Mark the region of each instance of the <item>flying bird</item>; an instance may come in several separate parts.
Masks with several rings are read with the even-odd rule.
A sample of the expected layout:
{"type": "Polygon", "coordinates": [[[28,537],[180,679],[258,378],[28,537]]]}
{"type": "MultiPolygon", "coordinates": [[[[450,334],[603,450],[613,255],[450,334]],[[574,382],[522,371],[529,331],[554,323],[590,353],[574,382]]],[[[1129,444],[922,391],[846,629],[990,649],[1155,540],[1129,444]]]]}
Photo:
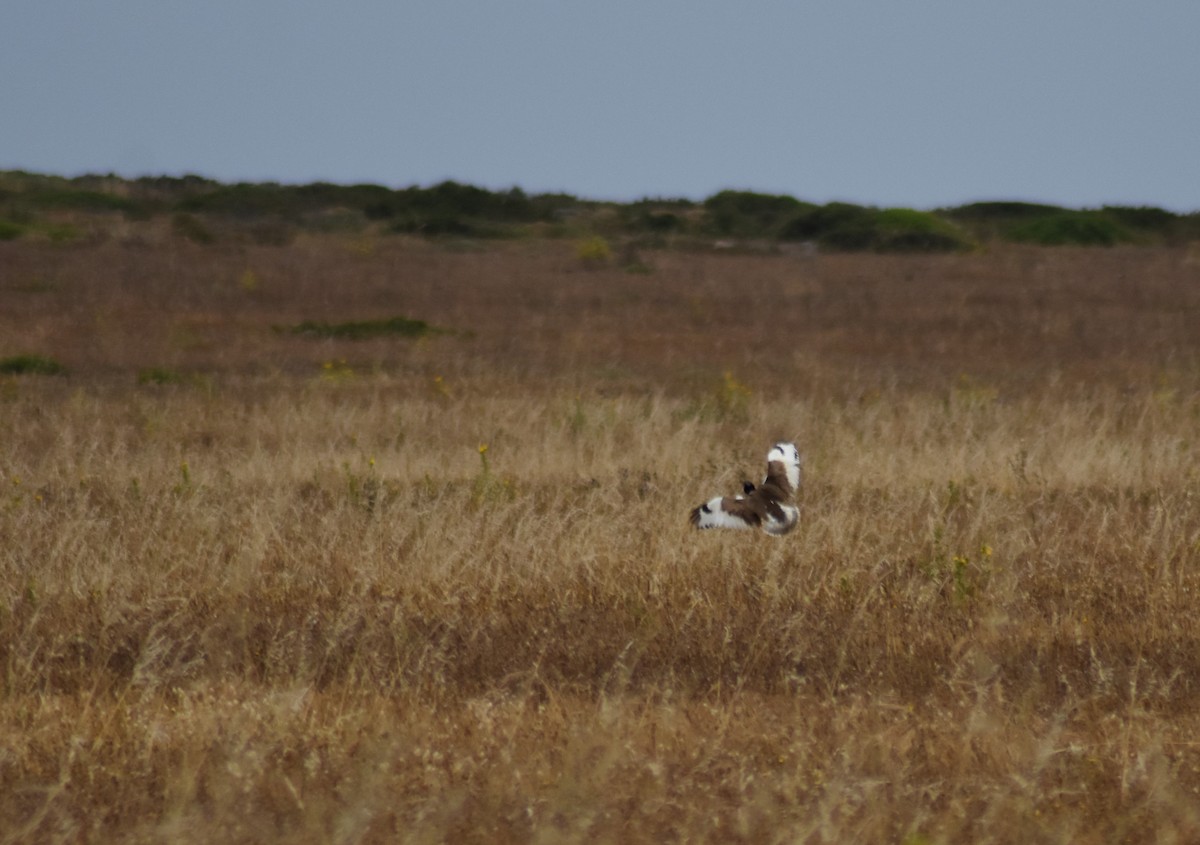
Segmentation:
{"type": "Polygon", "coordinates": [[[749,482],[743,482],[743,495],[716,497],[692,510],[690,514],[690,523],[699,529],[715,528],[748,528],[759,527],[770,535],[784,535],[796,527],[800,511],[795,501],[801,482],[801,460],[796,446],[792,443],[776,443],[767,454],[767,474],[761,485],[757,487],[749,482]]]}

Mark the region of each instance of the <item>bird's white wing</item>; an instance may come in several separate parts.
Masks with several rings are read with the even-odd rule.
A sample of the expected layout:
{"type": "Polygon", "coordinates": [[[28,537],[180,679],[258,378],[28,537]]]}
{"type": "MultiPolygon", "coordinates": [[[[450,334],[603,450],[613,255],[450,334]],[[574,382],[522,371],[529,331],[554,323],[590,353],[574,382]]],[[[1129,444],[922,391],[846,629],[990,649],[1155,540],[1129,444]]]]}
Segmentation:
{"type": "Polygon", "coordinates": [[[712,528],[736,528],[741,529],[754,527],[756,523],[750,510],[745,506],[743,496],[735,497],[716,497],[691,511],[691,522],[695,527],[703,529],[712,528]]]}
{"type": "Polygon", "coordinates": [[[798,449],[791,443],[777,443],[769,452],[767,457],[768,469],[764,484],[774,480],[778,486],[793,495],[798,493],[801,481],[801,461],[798,449]],[[782,483],[786,479],[787,487],[782,483]]]}

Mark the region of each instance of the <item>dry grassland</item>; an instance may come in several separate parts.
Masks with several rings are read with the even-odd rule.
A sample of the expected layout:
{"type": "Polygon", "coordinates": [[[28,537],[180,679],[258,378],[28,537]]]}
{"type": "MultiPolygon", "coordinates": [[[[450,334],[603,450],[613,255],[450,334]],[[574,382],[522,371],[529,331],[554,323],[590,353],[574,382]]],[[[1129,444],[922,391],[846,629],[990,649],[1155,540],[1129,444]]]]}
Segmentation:
{"type": "Polygon", "coordinates": [[[544,241],[461,249],[409,240],[309,236],[286,248],[191,244],[145,229],[83,246],[0,243],[0,356],[34,352],[61,360],[68,376],[4,376],[0,409],[0,842],[1074,842],[1193,842],[1200,838],[1200,269],[1178,250],[1005,250],[951,257],[642,255],[652,274],[581,268],[569,243],[544,241]],[[796,439],[807,461],[801,527],[785,538],[688,530],[687,509],[757,473],[774,439],[796,439]],[[321,340],[274,330],[301,322],[387,318],[401,313],[449,330],[420,339],[321,340]]]}

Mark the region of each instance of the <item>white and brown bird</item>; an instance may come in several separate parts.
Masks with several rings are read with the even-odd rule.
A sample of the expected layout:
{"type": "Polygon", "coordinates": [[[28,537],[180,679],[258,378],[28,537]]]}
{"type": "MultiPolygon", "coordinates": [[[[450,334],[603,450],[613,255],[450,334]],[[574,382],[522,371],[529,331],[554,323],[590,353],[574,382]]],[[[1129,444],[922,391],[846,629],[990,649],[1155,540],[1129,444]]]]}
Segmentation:
{"type": "Polygon", "coordinates": [[[743,495],[716,497],[692,510],[690,516],[691,525],[701,529],[714,528],[760,528],[770,535],[784,535],[796,527],[800,511],[795,502],[801,484],[801,462],[799,453],[794,443],[776,443],[768,453],[766,478],[758,488],[749,482],[743,482],[743,495]]]}

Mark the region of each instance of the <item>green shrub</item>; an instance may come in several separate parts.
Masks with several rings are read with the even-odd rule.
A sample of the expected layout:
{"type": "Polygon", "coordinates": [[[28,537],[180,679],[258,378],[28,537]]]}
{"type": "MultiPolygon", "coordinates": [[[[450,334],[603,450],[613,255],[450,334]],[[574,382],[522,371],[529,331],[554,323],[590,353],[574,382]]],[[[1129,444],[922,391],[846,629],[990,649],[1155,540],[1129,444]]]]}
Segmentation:
{"type": "Polygon", "coordinates": [[[669,234],[683,230],[686,225],[684,218],[672,212],[666,211],[643,211],[628,222],[627,227],[635,231],[642,231],[657,234],[669,234]]]}
{"type": "Polygon", "coordinates": [[[80,238],[82,234],[79,228],[70,224],[44,224],[37,227],[52,243],[65,243],[80,238]]]}
{"type": "Polygon", "coordinates": [[[25,375],[58,375],[66,372],[65,367],[53,359],[38,355],[18,355],[0,359],[0,374],[25,375]]]}
{"type": "Polygon", "coordinates": [[[0,219],[0,241],[7,240],[12,240],[21,236],[25,231],[25,227],[9,220],[0,219]]]}
{"type": "Polygon", "coordinates": [[[667,235],[685,231],[688,226],[687,214],[697,205],[688,199],[654,199],[646,198],[619,207],[619,215],[623,228],[629,233],[657,235],[667,235]]]}
{"type": "Polygon", "coordinates": [[[989,220],[1005,222],[1020,219],[1038,218],[1066,211],[1067,210],[1059,206],[1016,201],[985,201],[944,210],[946,215],[957,219],[972,220],[989,220]]]}
{"type": "Polygon", "coordinates": [[[751,192],[725,190],[704,200],[706,226],[715,234],[733,237],[774,238],[783,225],[804,211],[816,207],[786,195],[770,195],[751,192]]]}
{"type": "Polygon", "coordinates": [[[186,381],[185,377],[176,371],[164,368],[153,367],[140,370],[137,376],[137,384],[142,385],[166,385],[181,384],[186,381]]]}
{"type": "Polygon", "coordinates": [[[1136,240],[1135,231],[1143,238],[1149,236],[1170,237],[1181,218],[1160,208],[1111,206],[1098,210],[1074,210],[1052,205],[1020,202],[981,202],[943,211],[945,216],[970,228],[977,237],[1002,239],[1041,245],[1109,245],[1136,240]]]}
{"type": "Polygon", "coordinates": [[[938,252],[962,250],[970,247],[971,242],[968,236],[951,223],[932,213],[903,208],[881,210],[852,204],[837,202],[807,209],[796,215],[781,228],[779,235],[782,240],[797,241],[814,241],[824,248],[837,251],[913,252],[938,252]]]}
{"type": "Polygon", "coordinates": [[[216,240],[215,236],[201,220],[192,214],[180,212],[172,216],[172,227],[175,233],[196,243],[207,245],[212,243],[216,240]]]}
{"type": "Polygon", "coordinates": [[[247,232],[250,238],[255,244],[267,246],[288,246],[294,241],[296,234],[295,228],[287,222],[279,219],[270,219],[257,222],[248,227],[247,232]]]}
{"type": "Polygon", "coordinates": [[[1117,223],[1128,228],[1161,233],[1167,233],[1178,220],[1180,216],[1161,208],[1146,206],[1104,206],[1102,210],[1103,214],[1117,223]]]}
{"type": "Polygon", "coordinates": [[[809,206],[793,216],[779,230],[779,239],[791,241],[816,241],[826,247],[849,250],[866,249],[871,245],[872,238],[871,234],[873,210],[849,203],[834,202],[823,206],[809,206]]]}
{"type": "Polygon", "coordinates": [[[395,337],[416,338],[445,331],[431,326],[424,321],[398,316],[388,319],[332,323],[306,321],[291,327],[276,328],[280,331],[314,337],[354,340],[363,340],[384,337],[395,337]]]}
{"type": "Polygon", "coordinates": [[[947,252],[964,250],[973,246],[970,238],[950,222],[933,213],[904,208],[883,209],[876,213],[874,223],[877,239],[873,248],[881,252],[947,252]]]}
{"type": "Polygon", "coordinates": [[[418,215],[406,214],[400,219],[394,220],[388,227],[389,231],[396,233],[418,234],[431,237],[445,236],[468,237],[488,237],[488,230],[459,217],[451,215],[435,215],[423,217],[418,215]]]}
{"type": "Polygon", "coordinates": [[[229,186],[223,186],[207,192],[190,197],[178,203],[176,207],[178,211],[227,214],[252,217],[273,214],[284,215],[296,211],[299,205],[294,193],[276,183],[239,183],[229,186]]]}
{"type": "Polygon", "coordinates": [[[118,211],[140,216],[144,216],[145,210],[140,204],[127,198],[99,191],[83,190],[52,190],[26,194],[26,200],[32,204],[45,208],[56,208],[97,212],[109,212],[118,211]]]}
{"type": "Polygon", "coordinates": [[[1014,241],[1044,245],[1093,245],[1108,246],[1135,240],[1129,231],[1100,212],[1088,211],[1066,211],[1033,219],[1027,222],[1008,227],[1005,232],[1007,238],[1014,241]]]}

